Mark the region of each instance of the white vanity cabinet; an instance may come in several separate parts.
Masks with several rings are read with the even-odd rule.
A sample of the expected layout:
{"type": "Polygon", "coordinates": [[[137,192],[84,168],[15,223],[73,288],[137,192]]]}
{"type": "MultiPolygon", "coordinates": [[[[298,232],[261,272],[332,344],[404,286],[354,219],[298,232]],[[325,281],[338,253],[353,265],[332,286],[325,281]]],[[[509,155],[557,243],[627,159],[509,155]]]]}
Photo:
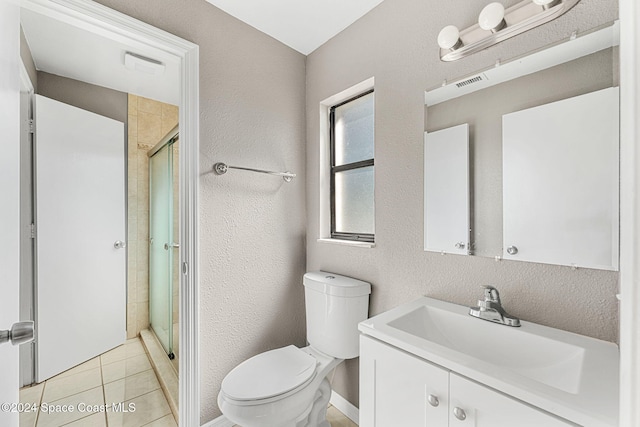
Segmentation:
{"type": "Polygon", "coordinates": [[[577,425],[556,417],[420,358],[411,355],[399,349],[376,340],[365,335],[360,335],[360,427],[472,427],[564,427],[577,425]]]}
{"type": "Polygon", "coordinates": [[[439,427],[448,425],[448,405],[449,371],[361,334],[360,343],[360,397],[359,426],[366,427],[402,426],[407,427],[430,426],[439,427]]]}

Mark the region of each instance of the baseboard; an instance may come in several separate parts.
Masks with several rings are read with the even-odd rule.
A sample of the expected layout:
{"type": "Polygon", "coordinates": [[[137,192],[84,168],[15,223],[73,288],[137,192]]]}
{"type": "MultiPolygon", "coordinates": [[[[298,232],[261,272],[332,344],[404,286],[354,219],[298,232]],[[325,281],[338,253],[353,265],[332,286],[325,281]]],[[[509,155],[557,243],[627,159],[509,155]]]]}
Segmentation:
{"type": "Polygon", "coordinates": [[[332,391],[330,400],[330,404],[334,406],[339,411],[356,424],[359,424],[359,409],[352,404],[339,394],[334,391],[332,391]]]}
{"type": "MultiPolygon", "coordinates": [[[[359,421],[359,409],[349,402],[343,397],[334,391],[331,393],[330,404],[332,405],[357,425],[359,421]]],[[[202,427],[233,427],[234,425],[231,421],[227,420],[225,416],[221,416],[201,426],[202,427]]]]}
{"type": "Polygon", "coordinates": [[[230,421],[223,415],[219,417],[202,425],[201,427],[232,427],[235,425],[230,421]]]}

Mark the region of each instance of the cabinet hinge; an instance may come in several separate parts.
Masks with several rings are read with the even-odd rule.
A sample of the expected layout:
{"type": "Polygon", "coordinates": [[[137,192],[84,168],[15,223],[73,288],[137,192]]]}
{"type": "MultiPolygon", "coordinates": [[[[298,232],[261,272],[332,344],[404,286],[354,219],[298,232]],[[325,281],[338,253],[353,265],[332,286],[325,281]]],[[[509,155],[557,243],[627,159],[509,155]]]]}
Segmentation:
{"type": "Polygon", "coordinates": [[[30,237],[31,239],[35,239],[36,230],[35,225],[33,222],[31,225],[30,223],[30,237]]]}
{"type": "Polygon", "coordinates": [[[29,127],[29,133],[34,134],[35,132],[35,124],[33,119],[29,119],[28,123],[29,127]]]}

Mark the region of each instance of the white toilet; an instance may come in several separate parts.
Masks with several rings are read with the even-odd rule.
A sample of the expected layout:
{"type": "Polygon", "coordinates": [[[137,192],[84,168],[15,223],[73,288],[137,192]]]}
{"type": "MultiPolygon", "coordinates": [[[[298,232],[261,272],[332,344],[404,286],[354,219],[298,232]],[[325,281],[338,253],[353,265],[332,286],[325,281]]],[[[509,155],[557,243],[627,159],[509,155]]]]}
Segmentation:
{"type": "Polygon", "coordinates": [[[319,271],[304,274],[307,339],[310,345],[304,348],[298,348],[292,345],[256,355],[237,366],[224,378],[218,398],[218,406],[227,419],[243,427],[331,427],[326,420],[326,412],[331,393],[331,387],[326,377],[342,360],[359,357],[359,336],[357,324],[368,317],[368,306],[371,287],[369,283],[331,273],[319,271]]]}

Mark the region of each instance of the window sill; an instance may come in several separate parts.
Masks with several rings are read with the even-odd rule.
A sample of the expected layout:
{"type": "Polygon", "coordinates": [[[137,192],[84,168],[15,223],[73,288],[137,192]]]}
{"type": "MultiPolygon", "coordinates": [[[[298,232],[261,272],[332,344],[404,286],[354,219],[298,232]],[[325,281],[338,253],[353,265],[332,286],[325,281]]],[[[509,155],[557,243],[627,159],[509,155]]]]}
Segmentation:
{"type": "Polygon", "coordinates": [[[316,242],[323,243],[327,243],[340,245],[347,246],[359,247],[368,248],[374,248],[376,243],[368,242],[361,242],[348,240],[344,240],[328,238],[320,238],[316,242]]]}

